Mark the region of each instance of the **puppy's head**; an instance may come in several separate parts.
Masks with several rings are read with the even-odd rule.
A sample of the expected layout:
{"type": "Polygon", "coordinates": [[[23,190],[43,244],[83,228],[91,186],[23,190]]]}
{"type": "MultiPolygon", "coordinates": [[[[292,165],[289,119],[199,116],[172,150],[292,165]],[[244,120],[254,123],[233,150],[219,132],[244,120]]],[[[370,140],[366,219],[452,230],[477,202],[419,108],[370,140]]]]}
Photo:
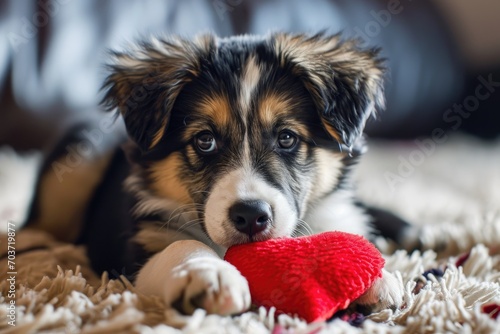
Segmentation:
{"type": "Polygon", "coordinates": [[[203,227],[214,242],[224,246],[251,241],[291,235],[311,205],[338,189],[348,152],[361,135],[366,121],[375,110],[383,106],[382,67],[376,51],[359,49],[354,41],[341,41],[339,36],[316,35],[312,36],[276,33],[262,38],[246,36],[220,39],[208,34],[191,40],[174,38],[143,43],[128,53],[115,53],[116,61],[105,84],[107,91],[105,102],[110,109],[118,108],[124,119],[129,135],[140,149],[143,174],[150,191],[159,197],[168,199],[177,206],[194,209],[203,221],[203,227]]]}

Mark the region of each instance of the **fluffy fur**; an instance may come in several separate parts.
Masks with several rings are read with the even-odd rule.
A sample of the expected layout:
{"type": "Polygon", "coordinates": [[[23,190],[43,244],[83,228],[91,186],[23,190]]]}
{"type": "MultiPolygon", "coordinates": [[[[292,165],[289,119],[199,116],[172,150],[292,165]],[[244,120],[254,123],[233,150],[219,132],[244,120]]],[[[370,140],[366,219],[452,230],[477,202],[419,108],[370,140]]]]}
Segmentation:
{"type": "MultiPolygon", "coordinates": [[[[80,241],[89,244],[89,252],[98,270],[131,270],[129,264],[141,263],[140,254],[149,259],[139,273],[136,286],[145,293],[161,294],[167,303],[179,303],[179,308],[189,313],[197,306],[222,314],[239,312],[249,307],[248,284],[235,269],[218,257],[231,245],[259,240],[332,230],[339,230],[367,235],[371,232],[368,216],[352,201],[350,170],[363,148],[362,132],[367,119],[378,109],[383,108],[383,67],[377,50],[361,50],[355,41],[343,41],[339,35],[295,35],[275,33],[263,37],[243,36],[221,39],[209,34],[190,39],[174,37],[143,42],[123,53],[116,53],[104,86],[106,92],[103,102],[108,110],[118,110],[122,116],[130,139],[127,150],[128,162],[119,151],[111,157],[101,185],[92,188],[96,196],[91,201],[80,241]],[[111,199],[120,204],[116,214],[111,206],[103,205],[111,199]],[[103,236],[102,228],[114,235],[113,241],[103,236]]],[[[401,298],[399,287],[390,287],[391,277],[386,275],[364,299],[364,303],[398,304],[401,298]]]]}
{"type": "Polygon", "coordinates": [[[366,220],[356,217],[347,224],[341,219],[317,214],[334,204],[350,197],[340,190],[351,156],[342,147],[352,148],[359,138],[367,118],[378,108],[383,106],[382,81],[383,69],[375,51],[360,51],[352,41],[341,41],[339,36],[274,34],[263,38],[245,36],[220,40],[209,34],[191,40],[175,39],[150,41],[127,53],[115,54],[115,64],[105,86],[108,90],[105,102],[109,109],[118,108],[123,116],[130,136],[140,148],[141,171],[152,196],[141,201],[137,214],[149,214],[157,199],[164,198],[172,202],[157,209],[168,214],[177,209],[176,218],[185,212],[187,221],[199,221],[212,240],[223,246],[249,241],[247,237],[233,230],[227,216],[229,206],[241,199],[261,199],[269,203],[273,211],[273,228],[255,237],[259,239],[291,235],[302,220],[318,229],[346,229],[349,225],[353,232],[368,234],[366,220]],[[212,154],[200,154],[193,143],[198,133],[212,133],[218,149],[212,154]],[[280,149],[276,139],[282,131],[289,131],[297,137],[298,144],[291,150],[280,149]],[[314,206],[323,206],[311,213],[314,206]],[[178,212],[181,205],[186,207],[178,212]]]}

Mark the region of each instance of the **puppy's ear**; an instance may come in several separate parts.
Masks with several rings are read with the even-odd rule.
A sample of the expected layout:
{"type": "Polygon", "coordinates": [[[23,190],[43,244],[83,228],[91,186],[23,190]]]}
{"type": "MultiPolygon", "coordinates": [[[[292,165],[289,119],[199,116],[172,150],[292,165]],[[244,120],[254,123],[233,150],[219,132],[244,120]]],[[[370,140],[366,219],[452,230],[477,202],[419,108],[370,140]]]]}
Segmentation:
{"type": "Polygon", "coordinates": [[[215,44],[214,37],[210,35],[204,35],[191,40],[185,40],[180,38],[154,39],[150,42],[144,42],[125,53],[113,52],[114,62],[109,67],[111,73],[104,82],[103,88],[106,92],[102,102],[108,111],[117,109],[123,117],[128,134],[139,146],[144,151],[151,149],[161,140],[168,125],[170,114],[176,98],[184,85],[198,75],[200,70],[200,60],[208,54],[215,44]]]}
{"type": "Polygon", "coordinates": [[[312,36],[281,34],[274,34],[272,38],[277,55],[282,66],[291,66],[292,71],[303,81],[306,88],[312,96],[326,131],[339,142],[351,147],[362,133],[367,119],[376,111],[384,108],[383,80],[384,68],[377,49],[363,50],[359,47],[359,41],[354,40],[342,41],[340,35],[327,36],[323,33],[312,36]]]}

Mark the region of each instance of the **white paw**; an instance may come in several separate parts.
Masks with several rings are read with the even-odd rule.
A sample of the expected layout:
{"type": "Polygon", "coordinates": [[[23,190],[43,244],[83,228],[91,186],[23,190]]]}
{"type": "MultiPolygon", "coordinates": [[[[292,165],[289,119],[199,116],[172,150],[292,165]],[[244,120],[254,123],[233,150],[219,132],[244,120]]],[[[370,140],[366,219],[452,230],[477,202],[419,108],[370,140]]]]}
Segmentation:
{"type": "Polygon", "coordinates": [[[251,299],[247,280],[245,279],[235,267],[221,259],[213,258],[192,258],[173,269],[173,278],[176,282],[173,284],[182,290],[180,294],[179,305],[182,311],[188,314],[192,314],[196,308],[203,308],[209,313],[222,315],[226,315],[240,313],[246,311],[250,307],[251,299]]]}
{"type": "Polygon", "coordinates": [[[393,275],[385,270],[383,271],[382,277],[374,282],[370,289],[355,301],[356,305],[369,312],[377,312],[389,308],[394,310],[399,308],[403,305],[404,287],[402,282],[393,275]]]}

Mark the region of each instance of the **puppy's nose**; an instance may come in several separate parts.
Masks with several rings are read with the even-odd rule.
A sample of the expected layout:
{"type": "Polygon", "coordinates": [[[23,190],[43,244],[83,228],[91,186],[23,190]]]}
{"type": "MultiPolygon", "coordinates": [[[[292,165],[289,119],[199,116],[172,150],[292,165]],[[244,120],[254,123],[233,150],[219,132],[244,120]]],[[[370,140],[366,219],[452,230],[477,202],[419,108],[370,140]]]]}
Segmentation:
{"type": "Polygon", "coordinates": [[[272,213],[271,206],[266,202],[259,200],[249,200],[235,203],[229,210],[229,217],[233,223],[237,230],[250,236],[251,237],[266,229],[272,220],[272,213]]]}

